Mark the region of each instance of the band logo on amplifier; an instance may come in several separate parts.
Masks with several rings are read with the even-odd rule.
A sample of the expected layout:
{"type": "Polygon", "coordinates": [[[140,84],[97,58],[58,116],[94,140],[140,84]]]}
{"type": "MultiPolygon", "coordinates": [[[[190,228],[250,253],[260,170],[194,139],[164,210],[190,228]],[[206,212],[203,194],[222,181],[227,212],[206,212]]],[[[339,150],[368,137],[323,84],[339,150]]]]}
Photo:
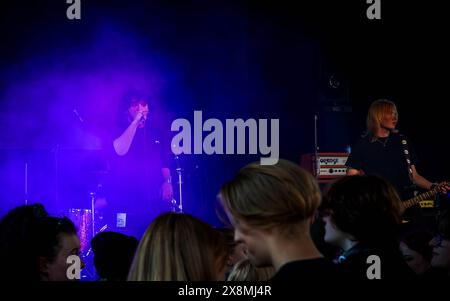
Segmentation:
{"type": "Polygon", "coordinates": [[[301,166],[311,172],[315,177],[318,170],[318,180],[332,180],[342,176],[346,176],[347,169],[345,165],[349,155],[349,153],[317,153],[318,161],[318,165],[316,167],[315,154],[304,154],[301,159],[301,166]]]}

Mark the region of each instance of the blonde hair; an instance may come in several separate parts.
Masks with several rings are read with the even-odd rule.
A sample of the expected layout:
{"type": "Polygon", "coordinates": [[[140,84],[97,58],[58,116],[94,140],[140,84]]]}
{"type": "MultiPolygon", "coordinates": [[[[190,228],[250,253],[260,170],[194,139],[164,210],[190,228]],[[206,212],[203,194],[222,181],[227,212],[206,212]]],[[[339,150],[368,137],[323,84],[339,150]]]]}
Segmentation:
{"type": "Polygon", "coordinates": [[[220,198],[225,210],[229,212],[238,224],[242,220],[248,225],[263,228],[276,228],[282,232],[289,231],[289,234],[295,234],[293,225],[304,223],[313,216],[321,201],[321,193],[314,177],[296,164],[285,160],[280,160],[276,165],[261,165],[257,163],[253,163],[241,169],[233,179],[221,187],[220,198]]]}
{"type": "Polygon", "coordinates": [[[270,266],[271,267],[255,267],[249,259],[244,259],[236,263],[229,275],[226,281],[268,281],[274,276],[276,271],[274,267],[270,266]]]}
{"type": "Polygon", "coordinates": [[[370,136],[372,140],[376,140],[376,134],[381,127],[382,122],[384,117],[391,114],[393,109],[397,113],[396,104],[391,101],[384,99],[380,99],[373,102],[370,107],[368,113],[366,122],[367,128],[367,132],[370,136]]]}
{"type": "Polygon", "coordinates": [[[147,229],[140,242],[128,276],[128,281],[208,281],[217,280],[218,272],[224,269],[228,253],[223,235],[206,223],[188,214],[166,213],[157,217],[147,229]]]}

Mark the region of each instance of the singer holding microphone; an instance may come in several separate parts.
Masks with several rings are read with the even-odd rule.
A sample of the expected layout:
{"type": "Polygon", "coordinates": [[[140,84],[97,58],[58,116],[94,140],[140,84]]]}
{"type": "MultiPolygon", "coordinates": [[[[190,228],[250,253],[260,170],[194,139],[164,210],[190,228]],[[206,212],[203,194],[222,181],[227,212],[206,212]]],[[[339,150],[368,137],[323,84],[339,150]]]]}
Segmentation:
{"type": "Polygon", "coordinates": [[[138,92],[131,92],[124,97],[118,121],[118,126],[113,135],[112,140],[113,152],[111,185],[113,193],[115,212],[128,212],[127,223],[132,230],[130,234],[140,237],[152,219],[161,213],[170,210],[170,202],[173,198],[173,190],[168,160],[169,148],[166,144],[166,136],[159,127],[156,116],[150,112],[149,105],[145,96],[138,92]]]}
{"type": "MultiPolygon", "coordinates": [[[[426,190],[433,189],[437,183],[433,183],[428,180],[419,174],[416,169],[417,157],[407,138],[399,133],[396,127],[398,120],[398,114],[396,106],[392,101],[381,99],[373,102],[369,109],[367,117],[367,131],[355,145],[346,163],[348,175],[356,175],[360,174],[375,175],[381,176],[394,185],[402,200],[406,200],[414,197],[414,191],[418,187],[426,190]],[[408,154],[404,154],[406,149],[408,154]]],[[[405,211],[404,219],[421,223],[422,215],[420,206],[416,205],[405,211]]],[[[450,187],[442,185],[441,192],[445,193],[450,187]]]]}

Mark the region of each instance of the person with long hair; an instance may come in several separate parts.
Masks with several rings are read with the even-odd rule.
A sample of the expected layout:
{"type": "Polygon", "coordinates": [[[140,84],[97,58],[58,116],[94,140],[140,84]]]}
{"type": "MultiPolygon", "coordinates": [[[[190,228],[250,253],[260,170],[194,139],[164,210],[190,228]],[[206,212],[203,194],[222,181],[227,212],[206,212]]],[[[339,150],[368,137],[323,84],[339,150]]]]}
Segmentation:
{"type": "Polygon", "coordinates": [[[402,234],[402,235],[399,247],[404,259],[408,265],[417,275],[421,276],[426,275],[431,266],[430,262],[432,255],[432,248],[429,243],[433,236],[430,231],[418,229],[410,231],[402,234]]]}
{"type": "MultiPolygon", "coordinates": [[[[347,175],[376,175],[384,178],[394,185],[402,200],[407,200],[412,198],[417,187],[428,190],[436,187],[439,183],[433,183],[420,175],[416,168],[418,160],[415,152],[408,138],[401,134],[397,131],[398,113],[396,105],[391,101],[384,99],[373,101],[368,111],[366,124],[367,128],[366,132],[356,144],[353,148],[346,163],[347,168],[347,175]]],[[[405,219],[414,221],[422,219],[421,209],[418,204],[405,211],[405,219]]],[[[439,185],[441,192],[445,192],[450,188],[447,184],[439,185]]]]}
{"type": "Polygon", "coordinates": [[[158,216],[147,229],[138,246],[128,277],[128,281],[211,281],[224,280],[227,269],[228,248],[223,234],[213,228],[208,224],[188,214],[170,212],[158,216]]]}

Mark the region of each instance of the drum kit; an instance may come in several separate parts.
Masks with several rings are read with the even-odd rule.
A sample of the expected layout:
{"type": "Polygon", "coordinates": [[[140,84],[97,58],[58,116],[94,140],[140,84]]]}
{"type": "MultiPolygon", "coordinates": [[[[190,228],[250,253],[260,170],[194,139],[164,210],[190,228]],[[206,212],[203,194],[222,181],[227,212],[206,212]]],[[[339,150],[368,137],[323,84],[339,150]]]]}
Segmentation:
{"type": "MultiPolygon", "coordinates": [[[[95,173],[97,181],[96,188],[89,192],[89,208],[70,208],[65,211],[65,215],[73,221],[78,231],[81,247],[81,254],[84,256],[89,256],[92,252],[90,248],[90,242],[93,237],[99,233],[111,228],[125,228],[127,223],[126,220],[127,214],[123,212],[115,213],[115,225],[109,225],[107,221],[112,222],[104,216],[106,210],[104,209],[108,206],[104,191],[105,189],[101,180],[106,178],[108,171],[102,170],[90,171],[95,173]]],[[[183,212],[183,168],[181,168],[180,159],[178,156],[173,156],[173,170],[176,172],[177,180],[174,184],[174,193],[176,190],[176,196],[175,194],[171,201],[171,211],[181,213],[183,212]]]]}
{"type": "Polygon", "coordinates": [[[84,208],[69,208],[65,214],[75,225],[80,242],[80,256],[87,266],[82,270],[81,277],[85,280],[94,280],[98,278],[93,264],[93,254],[90,242],[95,235],[108,229],[108,224],[103,222],[103,217],[96,206],[96,192],[90,192],[89,194],[91,205],[90,209],[84,208]]]}
{"type": "Polygon", "coordinates": [[[73,208],[69,208],[66,215],[75,225],[77,229],[81,247],[80,251],[83,256],[89,256],[91,252],[90,246],[90,242],[93,237],[99,233],[104,231],[108,229],[108,224],[103,222],[103,216],[99,209],[96,206],[96,196],[95,192],[90,192],[91,204],[91,208],[87,209],[73,208]]]}

